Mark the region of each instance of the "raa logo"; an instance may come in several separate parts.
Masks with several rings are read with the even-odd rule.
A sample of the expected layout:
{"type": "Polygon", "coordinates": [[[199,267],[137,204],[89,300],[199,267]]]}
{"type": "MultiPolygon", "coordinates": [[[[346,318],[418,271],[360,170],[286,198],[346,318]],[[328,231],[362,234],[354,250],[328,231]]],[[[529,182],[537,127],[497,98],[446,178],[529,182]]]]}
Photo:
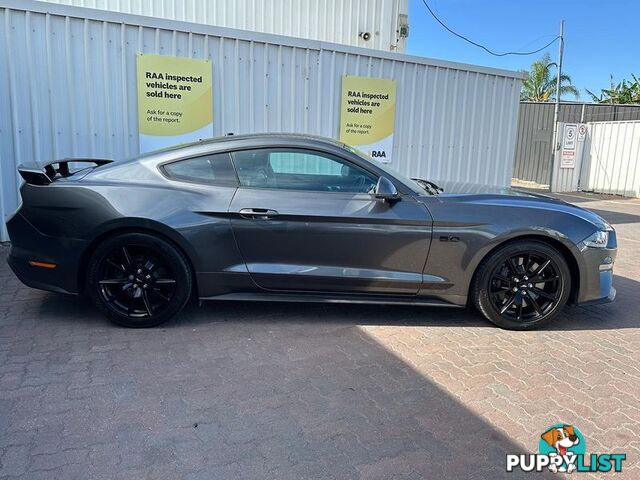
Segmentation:
{"type": "Polygon", "coordinates": [[[507,472],[511,472],[516,468],[528,472],[534,471],[541,472],[546,469],[554,473],[561,472],[569,473],[580,472],[608,472],[613,471],[618,472],[622,471],[622,463],[626,458],[626,454],[616,454],[608,453],[598,454],[594,453],[586,455],[586,443],[584,437],[578,428],[572,425],[564,424],[555,424],[542,433],[539,440],[538,454],[508,454],[506,462],[507,472]]]}

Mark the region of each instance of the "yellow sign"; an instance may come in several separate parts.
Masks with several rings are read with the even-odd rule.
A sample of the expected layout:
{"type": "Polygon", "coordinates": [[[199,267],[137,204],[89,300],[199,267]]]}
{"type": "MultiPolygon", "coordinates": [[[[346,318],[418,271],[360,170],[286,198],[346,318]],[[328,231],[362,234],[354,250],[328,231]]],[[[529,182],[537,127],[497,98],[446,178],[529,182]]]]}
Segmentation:
{"type": "Polygon", "coordinates": [[[396,95],[396,85],[394,80],[352,76],[343,76],[342,83],[340,141],[364,151],[374,158],[384,163],[391,163],[393,141],[396,95]]]}
{"type": "Polygon", "coordinates": [[[194,141],[213,136],[212,73],[210,60],[200,60],[182,57],[137,54],[137,78],[139,141],[141,153],[172,145],[194,141]]]}

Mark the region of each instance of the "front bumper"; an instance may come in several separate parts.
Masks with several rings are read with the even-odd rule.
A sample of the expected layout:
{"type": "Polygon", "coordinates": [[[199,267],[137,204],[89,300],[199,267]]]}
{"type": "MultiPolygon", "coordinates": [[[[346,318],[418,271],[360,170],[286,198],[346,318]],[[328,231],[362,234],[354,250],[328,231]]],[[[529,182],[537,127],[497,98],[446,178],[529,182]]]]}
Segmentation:
{"type": "Polygon", "coordinates": [[[21,281],[29,287],[61,293],[77,294],[80,290],[78,281],[81,256],[87,245],[87,241],[74,239],[53,237],[45,235],[39,231],[18,212],[7,223],[7,228],[11,242],[11,247],[7,261],[12,270],[21,281]],[[29,261],[43,262],[55,264],[55,268],[44,268],[31,265],[29,261]]]}
{"type": "Polygon", "coordinates": [[[581,259],[583,263],[580,274],[580,286],[576,303],[581,306],[612,302],[615,298],[616,294],[616,290],[613,286],[613,269],[617,252],[617,246],[615,232],[611,231],[609,243],[606,248],[592,248],[580,245],[582,254],[581,259]]]}

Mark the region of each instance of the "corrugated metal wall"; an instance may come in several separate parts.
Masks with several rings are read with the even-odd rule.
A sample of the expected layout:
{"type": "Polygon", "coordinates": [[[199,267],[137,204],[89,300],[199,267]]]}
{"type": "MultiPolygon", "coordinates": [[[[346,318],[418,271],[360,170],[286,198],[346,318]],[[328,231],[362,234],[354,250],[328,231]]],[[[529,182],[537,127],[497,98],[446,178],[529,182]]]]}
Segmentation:
{"type": "MultiPolygon", "coordinates": [[[[548,185],[550,180],[551,146],[553,131],[554,103],[521,102],[519,115],[513,177],[517,179],[534,182],[543,185],[548,185]]],[[[567,123],[581,123],[605,121],[640,120],[640,105],[617,105],[570,103],[561,103],[559,113],[559,121],[567,123]]]]}
{"type": "Polygon", "coordinates": [[[609,122],[589,123],[582,165],[582,172],[580,186],[583,190],[622,195],[632,197],[640,197],[640,121],[627,121],[625,122],[609,122]]]}
{"type": "Polygon", "coordinates": [[[319,40],[387,51],[405,52],[406,39],[397,38],[398,14],[408,14],[408,0],[43,0],[49,2],[183,21],[319,40]],[[368,32],[372,35],[368,41],[359,36],[359,32],[368,32]]]}
{"type": "MultiPolygon", "coordinates": [[[[467,181],[508,186],[511,178],[521,77],[517,73],[305,40],[242,31],[23,0],[0,1],[0,149],[4,219],[16,208],[19,198],[16,164],[31,160],[42,161],[69,156],[94,156],[121,159],[138,153],[135,53],[140,52],[212,59],[214,134],[261,132],[301,132],[338,138],[341,78],[344,74],[391,78],[397,81],[397,98],[393,166],[407,174],[439,180],[467,181]]],[[[4,222],[0,222],[2,240],[6,240],[4,222]]]]}
{"type": "Polygon", "coordinates": [[[523,102],[520,106],[514,165],[513,177],[519,180],[530,181],[543,185],[548,185],[550,180],[551,152],[551,145],[553,133],[553,125],[554,109],[553,104],[542,104],[523,102]]]}

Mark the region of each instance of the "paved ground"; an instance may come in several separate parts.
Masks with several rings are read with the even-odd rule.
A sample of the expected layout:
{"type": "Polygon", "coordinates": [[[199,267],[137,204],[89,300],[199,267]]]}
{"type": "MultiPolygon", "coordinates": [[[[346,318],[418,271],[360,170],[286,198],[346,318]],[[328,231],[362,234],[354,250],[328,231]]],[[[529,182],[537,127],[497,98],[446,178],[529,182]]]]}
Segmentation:
{"type": "Polygon", "coordinates": [[[131,330],[112,327],[92,307],[79,300],[31,290],[19,284],[4,263],[7,248],[0,248],[0,479],[162,479],[441,478],[525,478],[530,475],[505,474],[505,452],[535,452],[540,434],[556,421],[574,424],[585,434],[588,452],[625,452],[629,457],[619,478],[640,478],[640,259],[640,201],[589,199],[566,197],[592,207],[617,226],[620,248],[616,270],[617,302],[611,305],[567,310],[562,319],[543,331],[522,333],[502,331],[487,324],[476,313],[456,310],[391,307],[210,303],[200,309],[192,308],[164,329],[131,330]]]}

